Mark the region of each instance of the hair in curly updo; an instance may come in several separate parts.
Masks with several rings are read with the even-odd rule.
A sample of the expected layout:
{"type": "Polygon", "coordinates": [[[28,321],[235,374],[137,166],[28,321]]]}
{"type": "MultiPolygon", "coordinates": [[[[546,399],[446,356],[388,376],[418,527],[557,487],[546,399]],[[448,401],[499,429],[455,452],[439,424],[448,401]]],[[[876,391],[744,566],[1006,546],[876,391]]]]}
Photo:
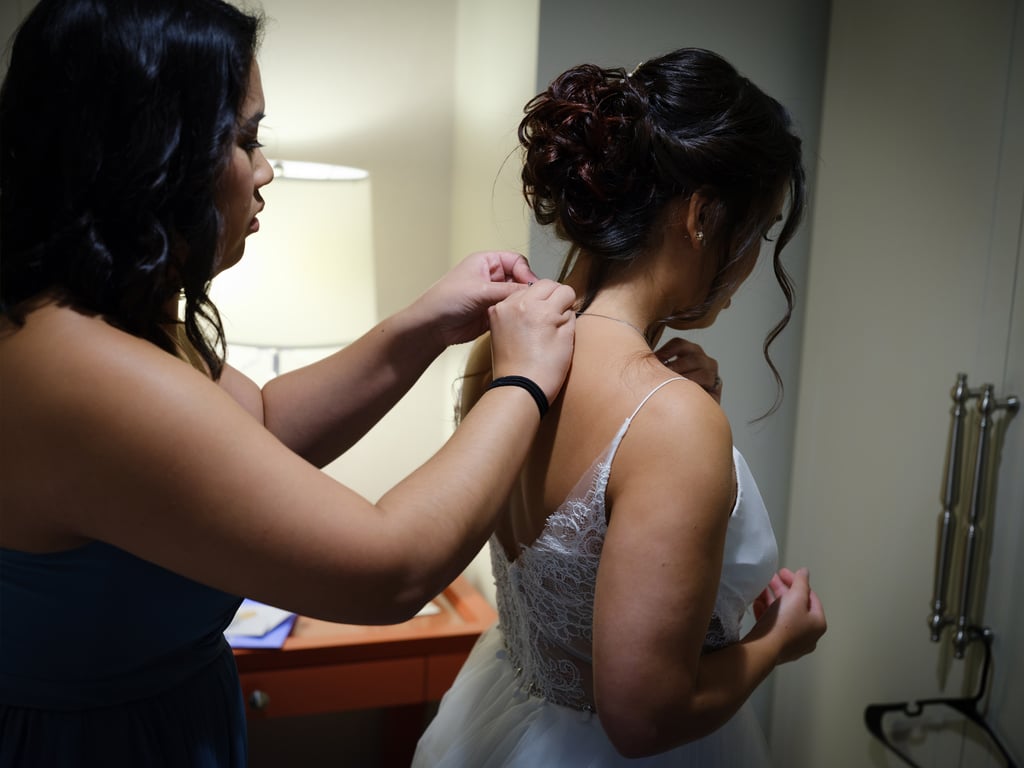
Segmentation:
{"type": "Polygon", "coordinates": [[[525,197],[540,225],[554,224],[557,234],[572,245],[562,272],[562,279],[581,250],[590,257],[589,283],[582,301],[584,310],[617,266],[637,258],[661,236],[654,228],[667,203],[699,192],[709,200],[702,223],[705,250],[719,260],[717,272],[705,302],[667,320],[700,318],[729,285],[734,266],[757,247],[775,218],[781,194],[788,191],[789,207],[772,255],[775,274],[787,302],[787,312],[765,339],[765,356],[778,381],[779,375],[766,350],[793,314],[793,288],[779,256],[796,231],[804,210],[805,180],[800,144],[787,111],[714,52],[687,47],[643,63],[632,72],[586,64],[567,70],[527,104],[518,134],[525,155],[522,176],[525,197]]]}

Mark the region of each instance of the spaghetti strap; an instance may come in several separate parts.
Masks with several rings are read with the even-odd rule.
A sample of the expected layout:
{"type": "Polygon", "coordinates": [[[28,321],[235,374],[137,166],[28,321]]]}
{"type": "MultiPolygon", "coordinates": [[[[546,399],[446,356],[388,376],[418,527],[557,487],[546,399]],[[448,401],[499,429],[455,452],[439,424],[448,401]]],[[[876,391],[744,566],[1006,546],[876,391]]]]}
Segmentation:
{"type": "Polygon", "coordinates": [[[657,391],[670,382],[682,380],[688,380],[684,377],[681,376],[668,379],[662,382],[649,392],[637,406],[634,411],[627,420],[627,424],[632,420],[643,406],[657,391]]]}
{"type": "Polygon", "coordinates": [[[616,453],[619,445],[634,418],[640,410],[655,393],[667,384],[674,381],[678,381],[687,380],[686,377],[679,376],[665,380],[653,388],[641,401],[636,407],[631,415],[624,421],[616,435],[611,442],[607,451],[605,460],[610,464],[616,453]]]}

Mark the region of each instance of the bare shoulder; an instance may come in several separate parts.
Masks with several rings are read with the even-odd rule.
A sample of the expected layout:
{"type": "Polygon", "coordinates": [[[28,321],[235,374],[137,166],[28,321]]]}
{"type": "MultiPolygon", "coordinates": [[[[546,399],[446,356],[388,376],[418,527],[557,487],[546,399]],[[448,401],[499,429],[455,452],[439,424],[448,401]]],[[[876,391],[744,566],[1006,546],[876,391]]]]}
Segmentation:
{"type": "Polygon", "coordinates": [[[21,328],[6,322],[0,338],[0,362],[5,370],[18,373],[4,377],[3,419],[16,419],[27,426],[31,420],[44,427],[46,421],[82,412],[84,403],[123,402],[125,397],[137,391],[136,373],[142,373],[161,356],[171,358],[152,345],[114,328],[99,317],[86,315],[72,309],[51,303],[32,311],[21,328]]]}
{"type": "Polygon", "coordinates": [[[701,386],[687,379],[673,380],[659,372],[649,378],[652,388],[663,382],[667,382],[653,393],[637,414],[630,429],[634,436],[642,436],[643,440],[633,440],[648,445],[648,451],[659,448],[670,454],[713,451],[727,448],[731,458],[732,436],[731,427],[723,409],[701,386]]]}
{"type": "Polygon", "coordinates": [[[22,535],[22,543],[43,549],[80,539],[101,538],[112,525],[122,531],[125,518],[153,505],[146,495],[165,489],[184,455],[205,455],[209,436],[228,429],[258,440],[262,429],[218,386],[185,362],[147,342],[113,327],[102,319],[52,304],[31,312],[22,328],[6,326],[0,337],[0,366],[4,371],[0,404],[0,431],[15,437],[18,448],[0,460],[0,484],[8,522],[4,537],[22,535]]]}
{"type": "Polygon", "coordinates": [[[128,400],[143,397],[150,388],[177,392],[183,385],[212,384],[210,380],[183,361],[148,342],[115,328],[99,317],[86,315],[70,308],[50,304],[33,311],[20,329],[7,327],[0,337],[0,360],[5,368],[18,373],[4,381],[4,412],[8,415],[17,410],[36,417],[44,414],[81,414],[90,410],[83,406],[130,408],[128,400]]]}
{"type": "MultiPolygon", "coordinates": [[[[722,408],[697,383],[685,379],[666,383],[653,393],[634,418],[619,448],[609,481],[609,498],[614,503],[640,497],[648,509],[678,509],[680,498],[705,499],[707,504],[693,505],[712,514],[731,505],[735,484],[730,423],[722,408]]],[[[658,370],[650,378],[653,387],[669,378],[658,370]]]]}
{"type": "Polygon", "coordinates": [[[52,414],[65,409],[81,414],[106,407],[126,408],[125,398],[142,397],[148,389],[158,390],[163,394],[206,392],[212,396],[219,388],[255,416],[260,417],[259,388],[242,373],[226,364],[219,386],[185,361],[146,341],[113,327],[100,317],[86,315],[67,307],[48,304],[31,313],[21,328],[6,323],[0,333],[0,358],[4,368],[19,373],[4,382],[4,401],[10,410],[17,409],[22,397],[27,399],[26,405],[37,405],[52,414]]]}

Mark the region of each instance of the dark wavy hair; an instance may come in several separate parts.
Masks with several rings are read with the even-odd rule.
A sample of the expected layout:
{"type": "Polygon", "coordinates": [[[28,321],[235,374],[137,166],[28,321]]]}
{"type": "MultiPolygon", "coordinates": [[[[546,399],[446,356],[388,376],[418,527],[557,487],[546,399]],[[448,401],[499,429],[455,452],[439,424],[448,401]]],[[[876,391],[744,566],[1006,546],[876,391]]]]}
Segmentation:
{"type": "Polygon", "coordinates": [[[36,302],[48,296],[85,313],[100,315],[113,325],[174,353],[174,342],[161,326],[176,319],[166,315],[166,305],[181,293],[185,302],[184,331],[217,379],[222,369],[225,346],[220,318],[207,293],[217,260],[221,221],[215,202],[216,186],[228,162],[263,25],[263,16],[245,13],[221,0],[41,0],[22,24],[13,43],[8,73],[0,91],[0,309],[18,325],[36,302]]]}
{"type": "Polygon", "coordinates": [[[788,192],[789,206],[772,254],[775,275],[788,304],[785,315],[769,333],[764,344],[765,357],[781,390],[782,381],[767,349],[792,317],[794,294],[792,283],[779,258],[799,225],[805,205],[805,174],[801,158],[801,143],[783,106],[760,90],[718,54],[702,49],[684,48],[643,63],[628,75],[623,68],[605,69],[588,63],[568,70],[528,103],[517,133],[525,155],[522,176],[525,197],[540,225],[554,224],[557,235],[572,245],[559,279],[563,279],[581,250],[592,259],[582,309],[586,308],[617,267],[639,257],[661,234],[656,226],[668,202],[699,192],[710,200],[702,223],[705,248],[719,261],[708,299],[665,321],[701,318],[731,283],[739,262],[757,248],[776,215],[780,197],[788,192]]]}

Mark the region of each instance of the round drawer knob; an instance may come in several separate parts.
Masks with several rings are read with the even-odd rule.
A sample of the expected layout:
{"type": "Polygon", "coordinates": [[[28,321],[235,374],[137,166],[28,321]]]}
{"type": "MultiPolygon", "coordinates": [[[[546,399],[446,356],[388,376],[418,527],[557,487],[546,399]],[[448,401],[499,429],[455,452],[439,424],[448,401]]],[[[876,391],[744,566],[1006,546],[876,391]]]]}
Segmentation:
{"type": "Polygon", "coordinates": [[[248,698],[248,702],[251,707],[256,710],[264,710],[269,705],[270,699],[269,694],[257,689],[252,692],[248,698]]]}

